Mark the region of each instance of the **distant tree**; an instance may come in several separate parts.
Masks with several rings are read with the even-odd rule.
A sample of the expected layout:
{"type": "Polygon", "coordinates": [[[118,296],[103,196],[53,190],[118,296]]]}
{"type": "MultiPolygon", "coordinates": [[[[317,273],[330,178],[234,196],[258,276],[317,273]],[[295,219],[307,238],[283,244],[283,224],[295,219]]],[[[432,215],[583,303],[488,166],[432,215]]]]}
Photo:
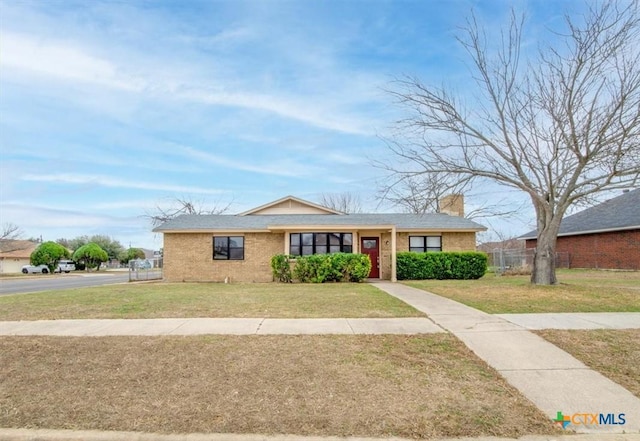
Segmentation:
{"type": "Polygon", "coordinates": [[[172,200],[170,208],[164,208],[159,205],[152,212],[148,212],[143,216],[151,221],[153,227],[158,226],[180,215],[186,214],[201,215],[209,215],[222,214],[228,211],[232,203],[231,201],[225,205],[215,203],[212,207],[205,208],[202,201],[195,201],[191,198],[187,197],[177,197],[172,200]]]}
{"type": "Polygon", "coordinates": [[[349,192],[344,192],[342,193],[322,193],[320,199],[320,205],[338,211],[345,213],[362,213],[362,203],[359,195],[349,192]]]}
{"type": "Polygon", "coordinates": [[[7,223],[3,223],[0,232],[0,240],[12,240],[19,239],[24,233],[22,229],[17,225],[9,222],[7,223]]]}
{"type": "Polygon", "coordinates": [[[127,250],[122,252],[119,259],[121,263],[126,264],[131,260],[139,259],[143,259],[145,258],[145,254],[143,250],[139,248],[130,248],[127,250]]]}
{"type": "Polygon", "coordinates": [[[72,239],[61,238],[56,240],[56,242],[72,250],[76,250],[85,245],[92,242],[98,244],[102,249],[106,251],[110,259],[117,260],[125,249],[120,242],[107,235],[95,235],[91,236],[85,235],[79,236],[72,239]]]}
{"type": "Polygon", "coordinates": [[[106,235],[94,235],[90,237],[89,242],[95,243],[99,245],[104,251],[106,251],[110,260],[117,260],[125,249],[120,242],[106,235]]]}
{"type": "Polygon", "coordinates": [[[30,257],[30,261],[32,265],[46,265],[51,273],[57,268],[58,263],[61,259],[70,257],[70,253],[68,249],[61,245],[51,241],[49,241],[41,244],[33,251],[30,257]]]}
{"type": "Polygon", "coordinates": [[[573,205],[583,202],[603,192],[633,187],[640,181],[640,55],[638,49],[640,30],[640,1],[612,1],[586,2],[586,13],[579,16],[566,16],[564,29],[553,34],[553,43],[538,42],[538,52],[530,51],[531,41],[523,31],[524,19],[514,13],[492,50],[491,40],[472,15],[459,40],[468,55],[475,89],[473,95],[465,97],[447,88],[425,84],[416,78],[407,77],[396,82],[391,93],[409,112],[398,124],[398,137],[389,142],[389,148],[399,162],[397,173],[443,172],[499,184],[527,195],[536,214],[537,237],[531,280],[533,284],[549,285],[557,283],[555,267],[556,242],[562,218],[573,205]]]}
{"type": "Polygon", "coordinates": [[[91,242],[78,248],[73,254],[73,260],[84,263],[87,269],[94,268],[98,271],[101,263],[107,261],[109,257],[106,251],[101,248],[98,244],[91,242]]]}

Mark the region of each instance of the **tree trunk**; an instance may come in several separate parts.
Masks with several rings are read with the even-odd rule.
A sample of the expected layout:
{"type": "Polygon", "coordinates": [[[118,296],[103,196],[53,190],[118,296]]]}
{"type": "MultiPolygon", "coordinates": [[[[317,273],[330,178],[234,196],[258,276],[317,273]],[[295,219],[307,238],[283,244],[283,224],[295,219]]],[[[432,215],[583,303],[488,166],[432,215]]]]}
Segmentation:
{"type": "Polygon", "coordinates": [[[538,235],[534,257],[531,279],[531,284],[544,285],[553,285],[557,283],[555,258],[557,235],[559,227],[550,226],[540,231],[538,235]]]}

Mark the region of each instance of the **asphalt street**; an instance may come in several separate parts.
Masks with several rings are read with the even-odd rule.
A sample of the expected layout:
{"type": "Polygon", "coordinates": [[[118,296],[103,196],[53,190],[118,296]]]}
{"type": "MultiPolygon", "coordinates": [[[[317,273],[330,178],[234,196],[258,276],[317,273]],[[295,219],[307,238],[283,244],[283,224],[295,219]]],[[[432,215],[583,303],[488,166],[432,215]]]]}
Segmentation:
{"type": "Polygon", "coordinates": [[[32,278],[22,279],[4,278],[0,279],[0,295],[4,295],[47,291],[73,288],[97,286],[128,282],[128,272],[118,272],[116,273],[81,274],[39,275],[32,278]]]}

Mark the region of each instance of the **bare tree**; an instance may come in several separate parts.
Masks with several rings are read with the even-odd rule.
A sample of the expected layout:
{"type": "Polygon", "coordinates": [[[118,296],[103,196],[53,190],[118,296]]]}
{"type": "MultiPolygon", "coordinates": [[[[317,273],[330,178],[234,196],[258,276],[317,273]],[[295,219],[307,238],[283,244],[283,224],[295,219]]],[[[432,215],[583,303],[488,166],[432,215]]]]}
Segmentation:
{"type": "Polygon", "coordinates": [[[398,80],[391,92],[409,111],[409,117],[398,123],[405,139],[390,144],[391,150],[401,159],[412,163],[411,174],[417,169],[426,173],[442,172],[488,180],[523,191],[529,196],[536,213],[537,244],[531,281],[535,284],[556,284],[554,257],[558,231],[563,217],[569,207],[603,191],[637,186],[640,176],[640,98],[639,3],[635,0],[623,6],[616,2],[587,2],[587,13],[579,18],[565,16],[566,32],[553,35],[560,41],[556,46],[541,44],[536,55],[526,62],[522,43],[524,19],[514,14],[494,55],[487,48],[487,38],[474,17],[468,20],[464,35],[459,39],[470,57],[478,94],[470,106],[444,88],[426,86],[414,77],[398,80]]]}
{"type": "MultiPolygon", "coordinates": [[[[470,199],[478,201],[479,197],[473,193],[473,180],[468,177],[461,176],[450,173],[438,172],[422,172],[414,175],[410,174],[399,174],[390,169],[392,173],[382,185],[378,193],[381,200],[385,200],[407,212],[417,214],[430,213],[441,213],[440,202],[446,195],[461,194],[470,199]]],[[[519,204],[515,205],[503,197],[494,203],[478,203],[470,210],[465,212],[465,217],[470,219],[509,218],[516,216],[524,208],[519,204]]],[[[376,163],[375,165],[386,170],[390,170],[388,164],[376,163]]]]}
{"type": "Polygon", "coordinates": [[[23,236],[24,232],[18,225],[9,222],[2,224],[2,228],[0,232],[0,240],[14,240],[18,239],[23,236]]]}
{"type": "MultiPolygon", "coordinates": [[[[385,181],[379,191],[380,198],[388,201],[407,212],[419,214],[431,212],[440,212],[439,201],[448,194],[463,194],[468,187],[469,179],[460,180],[458,176],[450,173],[436,172],[431,173],[421,172],[416,174],[392,174],[391,179],[385,181]]],[[[389,166],[385,163],[376,163],[376,165],[387,170],[389,166]]]]}
{"type": "Polygon", "coordinates": [[[342,193],[322,193],[320,199],[320,205],[345,213],[362,213],[362,203],[359,195],[349,192],[344,192],[342,193]]]}
{"type": "Polygon", "coordinates": [[[211,207],[204,208],[202,201],[195,201],[189,197],[175,197],[171,202],[170,208],[167,208],[157,205],[153,212],[148,212],[144,217],[148,218],[154,227],[170,220],[180,215],[186,214],[207,215],[223,214],[228,211],[233,201],[224,205],[216,203],[211,207]]]}

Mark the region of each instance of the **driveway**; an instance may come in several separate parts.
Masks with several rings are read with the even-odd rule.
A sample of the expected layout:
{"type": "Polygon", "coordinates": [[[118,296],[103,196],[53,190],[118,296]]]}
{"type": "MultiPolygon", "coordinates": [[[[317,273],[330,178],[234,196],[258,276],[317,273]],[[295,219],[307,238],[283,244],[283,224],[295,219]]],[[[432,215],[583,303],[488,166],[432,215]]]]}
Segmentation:
{"type": "Polygon", "coordinates": [[[74,288],[96,286],[128,282],[128,272],[106,272],[104,273],[88,273],[90,274],[79,273],[59,275],[41,275],[36,277],[24,279],[12,279],[6,278],[0,279],[0,295],[37,292],[74,288]]]}

